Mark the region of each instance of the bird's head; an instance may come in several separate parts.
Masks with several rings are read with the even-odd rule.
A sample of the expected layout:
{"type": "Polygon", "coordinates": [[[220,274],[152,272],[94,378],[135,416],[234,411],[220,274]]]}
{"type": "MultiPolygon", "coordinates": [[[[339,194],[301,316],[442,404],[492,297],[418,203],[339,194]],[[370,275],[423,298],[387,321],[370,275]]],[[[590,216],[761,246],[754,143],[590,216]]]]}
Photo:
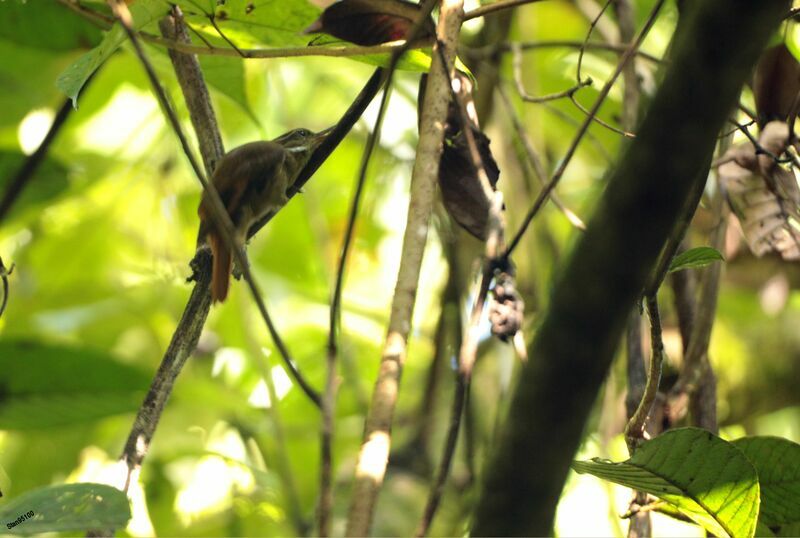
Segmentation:
{"type": "Polygon", "coordinates": [[[296,154],[302,154],[309,156],[322,142],[327,136],[331,130],[331,128],[315,133],[305,128],[300,128],[289,131],[273,140],[273,141],[280,144],[286,151],[296,154]]]}

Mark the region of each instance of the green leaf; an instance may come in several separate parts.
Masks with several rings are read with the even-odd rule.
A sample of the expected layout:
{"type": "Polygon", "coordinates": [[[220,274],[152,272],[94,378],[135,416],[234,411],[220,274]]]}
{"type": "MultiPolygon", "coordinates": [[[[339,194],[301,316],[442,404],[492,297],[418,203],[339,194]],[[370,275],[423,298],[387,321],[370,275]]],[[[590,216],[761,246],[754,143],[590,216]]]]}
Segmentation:
{"type": "Polygon", "coordinates": [[[670,265],[668,272],[674,272],[686,269],[703,267],[717,261],[725,261],[721,253],[715,249],[710,247],[697,247],[685,251],[674,257],[670,265]]]}
{"type": "Polygon", "coordinates": [[[656,496],[673,505],[685,515],[717,536],[752,537],[755,533],[759,510],[759,485],[755,469],[742,452],[733,445],[704,430],[696,428],[684,428],[669,431],[643,444],[628,461],[617,463],[598,459],[573,463],[573,469],[580,473],[587,473],[656,496]]]}
{"type": "Polygon", "coordinates": [[[793,21],[788,21],[788,27],[785,33],[785,45],[794,57],[796,59],[800,62],[800,24],[798,24],[793,21]]]}
{"type": "MultiPolygon", "coordinates": [[[[81,90],[91,75],[116,51],[126,38],[124,30],[118,22],[108,31],[100,44],[79,58],[59,76],[56,82],[57,87],[72,99],[74,105],[77,109],[77,98],[81,90]]],[[[156,20],[168,12],[168,5],[162,0],[138,0],[129,7],[134,21],[134,28],[139,29],[156,20]]]]}
{"type": "MultiPolygon", "coordinates": [[[[304,0],[285,0],[281,2],[254,3],[250,0],[230,0],[218,6],[216,1],[177,0],[177,4],[184,10],[186,18],[193,28],[203,33],[206,38],[218,47],[230,48],[229,44],[221,37],[220,33],[241,48],[248,48],[268,46],[275,47],[304,47],[314,40],[314,46],[320,47],[350,45],[329,36],[309,36],[301,33],[319,16],[321,10],[304,0]],[[213,14],[216,27],[208,21],[213,14]]],[[[398,64],[397,69],[420,72],[428,72],[431,62],[431,50],[415,49],[407,53],[398,64]]],[[[388,66],[390,53],[345,57],[347,59],[378,66],[388,66]]],[[[231,61],[227,56],[224,60],[231,61]]]]}
{"type": "Polygon", "coordinates": [[[0,501],[5,500],[3,497],[7,498],[11,490],[12,482],[10,478],[1,465],[0,468],[0,501]]]}
{"type": "Polygon", "coordinates": [[[200,56],[200,63],[205,78],[209,85],[236,103],[257,124],[259,123],[251,108],[246,92],[244,60],[236,57],[208,56],[200,56]]]}
{"type": "Polygon", "coordinates": [[[231,47],[222,41],[219,31],[239,47],[248,48],[258,44],[277,47],[303,46],[313,38],[300,33],[317,18],[321,10],[305,0],[289,0],[261,2],[254,2],[250,0],[229,0],[221,4],[215,0],[178,0],[174,2],[183,10],[187,21],[195,28],[214,40],[221,40],[222,46],[231,47]],[[212,15],[217,28],[208,21],[212,15]]]}
{"type": "Polygon", "coordinates": [[[55,2],[22,2],[18,0],[0,2],[0,38],[24,46],[49,50],[63,51],[81,48],[89,48],[98,44],[102,37],[101,30],[55,2]]]}
{"type": "Polygon", "coordinates": [[[19,341],[15,342],[0,342],[0,369],[3,373],[0,383],[0,430],[25,430],[64,425],[96,419],[116,414],[135,411],[139,407],[148,384],[148,376],[133,367],[117,362],[110,355],[87,349],[55,346],[30,342],[19,341]]]}
{"type": "Polygon", "coordinates": [[[772,528],[787,524],[800,523],[800,445],[783,438],[763,436],[765,437],[749,437],[736,440],[733,444],[742,451],[757,470],[761,491],[761,509],[760,520],[767,526],[772,528]]]}
{"type": "MultiPolygon", "coordinates": [[[[11,215],[18,215],[27,209],[40,208],[55,199],[67,189],[69,185],[66,168],[59,162],[46,157],[27,184],[14,204],[11,210],[11,215]]],[[[5,192],[5,189],[27,158],[24,154],[18,152],[0,151],[0,192],[5,192]]]]}
{"type": "Polygon", "coordinates": [[[29,491],[0,506],[0,520],[5,526],[4,533],[28,535],[49,532],[78,531],[99,528],[118,528],[126,526],[131,516],[128,500],[125,494],[119,490],[108,485],[89,483],[80,483],[51,486],[29,491]]]}

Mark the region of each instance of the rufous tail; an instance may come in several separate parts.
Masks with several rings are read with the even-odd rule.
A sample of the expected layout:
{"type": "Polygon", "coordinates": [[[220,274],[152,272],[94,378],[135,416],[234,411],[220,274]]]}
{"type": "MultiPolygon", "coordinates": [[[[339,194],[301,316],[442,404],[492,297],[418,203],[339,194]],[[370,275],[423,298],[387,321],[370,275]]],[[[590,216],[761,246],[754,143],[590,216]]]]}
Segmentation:
{"type": "Polygon", "coordinates": [[[232,269],[232,253],[218,233],[212,231],[208,235],[209,244],[213,255],[212,267],[211,294],[212,302],[223,302],[226,298],[228,293],[230,276],[232,269]]]}

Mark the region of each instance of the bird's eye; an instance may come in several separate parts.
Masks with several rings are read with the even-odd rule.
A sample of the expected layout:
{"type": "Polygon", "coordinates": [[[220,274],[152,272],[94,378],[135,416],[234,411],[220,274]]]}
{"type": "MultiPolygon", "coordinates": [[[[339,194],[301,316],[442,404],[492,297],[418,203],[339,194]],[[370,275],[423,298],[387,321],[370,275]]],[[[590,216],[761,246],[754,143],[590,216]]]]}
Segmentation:
{"type": "Polygon", "coordinates": [[[298,134],[303,138],[307,138],[311,136],[312,134],[310,130],[301,128],[300,130],[299,128],[298,134]]]}

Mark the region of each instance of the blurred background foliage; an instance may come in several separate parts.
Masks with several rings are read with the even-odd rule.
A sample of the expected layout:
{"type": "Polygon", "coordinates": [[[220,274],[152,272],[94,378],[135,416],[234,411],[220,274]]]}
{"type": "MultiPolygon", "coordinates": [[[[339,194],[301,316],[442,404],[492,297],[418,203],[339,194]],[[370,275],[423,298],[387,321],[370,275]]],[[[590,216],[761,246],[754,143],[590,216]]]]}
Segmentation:
{"type": "MultiPolygon", "coordinates": [[[[160,111],[137,60],[126,43],[106,61],[78,98],[78,104],[32,181],[0,228],[0,257],[14,263],[8,309],[0,320],[0,460],[3,493],[10,498],[38,486],[75,481],[113,482],[119,471],[115,464],[135,411],[168,343],[190,291],[188,262],[194,254],[200,189],[160,111]]],[[[133,518],[124,535],[293,535],[308,529],[317,499],[320,413],[288,379],[246,289],[234,283],[230,300],[212,310],[198,349],[179,378],[142,471],[143,490],[133,489],[133,518]]],[[[375,377],[399,260],[416,139],[417,73],[399,74],[378,150],[371,163],[344,292],[335,445],[335,532],[341,533],[367,402],[375,377]]],[[[800,274],[797,267],[772,258],[755,260],[733,230],[710,355],[719,377],[719,410],[723,436],[775,434],[800,442],[800,332],[800,274]]],[[[456,339],[481,244],[456,228],[440,210],[425,258],[407,364],[395,422],[393,456],[375,524],[377,535],[409,535],[417,523],[448,420],[456,339]]],[[[376,113],[374,105],[305,189],[249,245],[250,260],[278,326],[301,369],[316,387],[323,386],[329,298],[362,148],[376,113]]],[[[317,131],[336,122],[373,69],[348,57],[253,60],[207,56],[202,59],[227,149],[256,139],[269,139],[300,125],[317,131]]],[[[55,86],[58,75],[103,39],[103,32],[56,1],[0,2],[0,191],[41,140],[65,97],[55,86]]],[[[513,90],[511,54],[486,55],[485,41],[583,41],[593,0],[539,2],[464,25],[462,57],[479,78],[496,69],[548,171],[556,166],[583,115],[567,100],[524,105],[513,90]]],[[[465,432],[434,534],[457,535],[464,531],[475,493],[472,486],[493,436],[495,420],[517,366],[511,347],[486,338],[481,348],[465,432]]],[[[551,279],[578,232],[552,205],[538,217],[515,258],[528,312],[526,332],[529,339],[547,300],[551,279]]],[[[493,83],[478,87],[479,111],[501,169],[499,188],[505,193],[509,229],[515,229],[538,189],[501,102],[492,99],[493,83]]],[[[564,492],[556,525],[559,535],[620,535],[627,526],[616,517],[628,506],[628,490],[573,474],[564,492]]],[[[624,143],[620,135],[594,124],[558,188],[562,201],[586,219],[603,187],[603,176],[624,143]]],[[[602,455],[624,460],[624,363],[618,360],[587,431],[580,458],[602,455]]],[[[578,48],[561,46],[526,51],[522,67],[527,92],[541,96],[574,85],[578,48]]],[[[223,25],[242,46],[303,45],[310,39],[296,34],[319,13],[317,6],[297,0],[278,3],[290,16],[278,32],[253,24],[223,25]]],[[[616,63],[614,53],[587,50],[582,72],[598,82],[576,95],[587,108],[616,63]]],[[[163,47],[146,47],[189,133],[188,114],[163,47]]],[[[661,58],[678,16],[669,4],[642,49],[661,58]]],[[[680,340],[665,289],[665,335],[671,370],[681,363],[680,340]]],[[[655,535],[699,535],[700,529],[658,519],[655,535]]],[[[613,90],[600,117],[618,126],[622,88],[613,90]]],[[[645,91],[652,91],[659,74],[655,61],[638,60],[645,91]]],[[[709,226],[701,210],[691,236],[693,245],[706,245],[709,226]]],[[[220,44],[201,17],[189,17],[200,33],[220,44]]],[[[634,1],[639,24],[653,1],[634,1]]],[[[209,1],[187,3],[197,11],[218,9],[209,1]]],[[[616,28],[611,15],[601,20],[612,33],[616,28]]]]}

